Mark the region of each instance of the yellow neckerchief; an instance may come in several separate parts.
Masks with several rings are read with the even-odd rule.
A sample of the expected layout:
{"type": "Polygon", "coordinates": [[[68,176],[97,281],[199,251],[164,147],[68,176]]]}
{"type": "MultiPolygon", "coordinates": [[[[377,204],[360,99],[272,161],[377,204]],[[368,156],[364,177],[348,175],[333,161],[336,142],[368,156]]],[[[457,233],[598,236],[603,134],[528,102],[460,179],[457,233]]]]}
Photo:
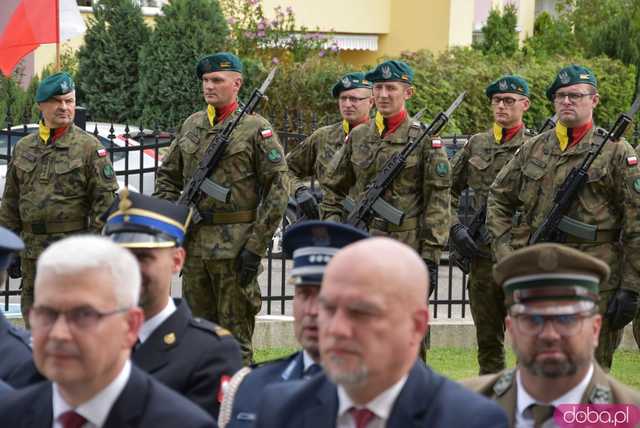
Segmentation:
{"type": "Polygon", "coordinates": [[[495,140],[497,144],[501,144],[502,143],[503,133],[503,127],[498,124],[494,122],[493,125],[493,133],[495,140]]]}
{"type": "Polygon", "coordinates": [[[556,124],[555,131],[557,137],[559,141],[559,144],[561,151],[565,151],[568,146],[569,142],[569,129],[563,125],[562,125],[559,120],[556,124]]]}
{"type": "Polygon", "coordinates": [[[39,135],[45,145],[48,144],[50,138],[53,134],[54,130],[50,128],[45,125],[43,120],[42,119],[39,123],[39,135]]]}
{"type": "Polygon", "coordinates": [[[348,121],[344,119],[343,118],[342,124],[342,128],[344,132],[345,136],[349,134],[350,130],[350,125],[348,121]]]}
{"type": "Polygon", "coordinates": [[[383,133],[385,128],[384,119],[380,112],[376,112],[375,119],[375,123],[377,131],[381,137],[383,133]]]}
{"type": "Polygon", "coordinates": [[[215,108],[212,105],[208,105],[207,110],[207,114],[210,125],[211,126],[213,127],[214,125],[214,121],[216,114],[215,108]]]}

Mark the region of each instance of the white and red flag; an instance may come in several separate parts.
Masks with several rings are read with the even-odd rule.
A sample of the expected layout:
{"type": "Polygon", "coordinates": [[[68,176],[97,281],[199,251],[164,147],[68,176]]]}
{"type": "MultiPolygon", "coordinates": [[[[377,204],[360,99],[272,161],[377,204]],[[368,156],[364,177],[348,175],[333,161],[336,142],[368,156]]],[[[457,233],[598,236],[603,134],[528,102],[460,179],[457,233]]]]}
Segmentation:
{"type": "Polygon", "coordinates": [[[53,43],[58,44],[63,41],[84,33],[86,27],[82,18],[75,0],[21,0],[14,10],[9,21],[0,35],[0,70],[5,76],[9,76],[21,59],[42,44],[53,43]]]}

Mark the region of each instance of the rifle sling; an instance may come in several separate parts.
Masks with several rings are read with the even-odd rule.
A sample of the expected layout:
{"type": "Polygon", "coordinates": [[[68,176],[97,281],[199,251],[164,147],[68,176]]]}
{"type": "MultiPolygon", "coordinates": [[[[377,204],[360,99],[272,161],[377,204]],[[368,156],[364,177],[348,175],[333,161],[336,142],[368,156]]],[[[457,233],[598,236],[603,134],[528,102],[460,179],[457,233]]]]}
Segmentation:
{"type": "Polygon", "coordinates": [[[385,232],[401,232],[413,230],[417,229],[418,223],[418,217],[413,217],[411,218],[406,218],[401,224],[397,226],[383,219],[375,218],[371,221],[370,225],[370,229],[374,229],[385,232]]]}
{"type": "Polygon", "coordinates": [[[244,223],[248,223],[254,221],[256,218],[256,210],[245,210],[247,211],[224,212],[201,212],[202,220],[200,224],[207,225],[229,224],[244,223]]]}

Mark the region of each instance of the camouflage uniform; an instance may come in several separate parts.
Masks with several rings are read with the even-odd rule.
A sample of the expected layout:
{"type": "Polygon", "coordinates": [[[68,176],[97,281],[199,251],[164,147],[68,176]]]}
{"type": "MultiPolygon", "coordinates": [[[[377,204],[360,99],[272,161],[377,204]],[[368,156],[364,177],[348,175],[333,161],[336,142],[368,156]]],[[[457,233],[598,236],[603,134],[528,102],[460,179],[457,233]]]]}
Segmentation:
{"type": "MultiPolygon", "coordinates": [[[[286,178],[287,170],[282,148],[268,121],[258,115],[251,115],[244,118],[232,134],[230,143],[221,161],[210,177],[213,181],[231,190],[230,202],[223,203],[210,197],[202,197],[196,206],[203,217],[203,222],[192,225],[188,233],[186,246],[187,258],[183,272],[183,292],[195,316],[213,321],[229,329],[241,344],[246,362],[252,359],[251,343],[256,316],[261,306],[261,292],[256,278],[244,288],[240,286],[236,259],[243,247],[260,256],[265,256],[267,246],[284,213],[287,200],[286,178]]],[[[189,181],[208,145],[223,128],[238,115],[237,111],[212,128],[209,123],[206,110],[193,114],[183,123],[158,173],[154,196],[170,200],[177,200],[185,184],[189,181]]]]}
{"type": "MultiPolygon", "coordinates": [[[[589,177],[567,215],[576,220],[599,227],[596,241],[587,241],[568,235],[566,245],[581,250],[607,263],[611,269],[611,277],[608,282],[600,285],[599,311],[603,315],[610,298],[619,286],[640,292],[640,259],[628,256],[637,254],[640,248],[640,223],[636,220],[640,209],[640,168],[632,161],[637,154],[628,143],[623,140],[616,142],[608,142],[589,170],[589,177]]],[[[554,196],[572,168],[580,165],[590,149],[594,133],[592,128],[578,144],[561,151],[555,129],[545,132],[527,142],[501,171],[492,185],[488,202],[487,225],[493,240],[493,248],[498,260],[523,244],[510,240],[513,213],[522,205],[522,226],[532,233],[540,225],[552,206],[554,196]]],[[[621,330],[612,330],[607,319],[603,319],[596,359],[605,368],[610,368],[615,349],[620,340],[621,330]]]]}
{"type": "Polygon", "coordinates": [[[286,159],[290,172],[289,176],[290,182],[290,193],[295,194],[296,190],[304,186],[303,180],[313,176],[320,182],[322,181],[332,158],[342,145],[346,136],[343,126],[343,122],[339,122],[334,124],[322,127],[315,131],[301,143],[288,153],[286,159]]]}
{"type": "MultiPolygon", "coordinates": [[[[501,169],[513,156],[514,152],[533,134],[524,127],[509,140],[501,144],[497,143],[492,130],[474,135],[456,155],[452,161],[451,217],[452,225],[460,222],[458,215],[460,196],[467,187],[473,191],[470,207],[474,214],[486,203],[491,184],[501,169]]],[[[494,281],[492,273],[493,261],[489,258],[478,256],[472,261],[468,285],[471,310],[475,325],[478,345],[478,360],[481,374],[497,372],[505,368],[504,345],[504,321],[506,314],[504,303],[504,294],[494,281]]],[[[484,254],[490,254],[490,243],[478,247],[484,254]]]]}
{"type": "Polygon", "coordinates": [[[46,144],[37,133],[22,138],[15,147],[9,164],[3,198],[0,207],[0,224],[20,234],[25,243],[26,248],[22,255],[22,277],[21,308],[24,316],[33,301],[33,287],[36,270],[36,260],[48,245],[69,235],[77,233],[99,232],[102,222],[97,218],[111,206],[118,186],[111,162],[105,149],[95,137],[72,125],[64,134],[52,144],[46,144]]]}
{"type": "MultiPolygon", "coordinates": [[[[404,221],[399,227],[376,217],[369,225],[369,231],[372,236],[388,236],[398,240],[412,247],[426,260],[438,265],[441,251],[447,241],[450,218],[450,166],[440,140],[424,140],[423,144],[411,153],[403,170],[383,194],[384,200],[405,213],[404,221]]],[[[361,125],[353,129],[342,149],[336,153],[330,164],[323,186],[325,193],[321,208],[321,214],[324,220],[340,221],[345,217],[341,202],[346,195],[356,201],[381,170],[384,164],[392,155],[401,151],[407,143],[411,122],[408,118],[393,132],[381,138],[374,122],[361,125]]],[[[420,125],[414,123],[414,129],[420,125]]]]}

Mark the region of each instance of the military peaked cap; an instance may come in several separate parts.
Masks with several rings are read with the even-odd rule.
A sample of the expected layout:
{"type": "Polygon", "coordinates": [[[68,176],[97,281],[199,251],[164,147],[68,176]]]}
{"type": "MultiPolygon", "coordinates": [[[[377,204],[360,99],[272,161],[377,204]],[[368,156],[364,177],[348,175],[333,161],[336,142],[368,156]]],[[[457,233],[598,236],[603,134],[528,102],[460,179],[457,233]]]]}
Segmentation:
{"type": "Polygon", "coordinates": [[[60,72],[44,78],[38,87],[36,94],[36,103],[44,102],[54,96],[67,94],[75,90],[75,83],[69,74],[65,72],[60,72]]]}

